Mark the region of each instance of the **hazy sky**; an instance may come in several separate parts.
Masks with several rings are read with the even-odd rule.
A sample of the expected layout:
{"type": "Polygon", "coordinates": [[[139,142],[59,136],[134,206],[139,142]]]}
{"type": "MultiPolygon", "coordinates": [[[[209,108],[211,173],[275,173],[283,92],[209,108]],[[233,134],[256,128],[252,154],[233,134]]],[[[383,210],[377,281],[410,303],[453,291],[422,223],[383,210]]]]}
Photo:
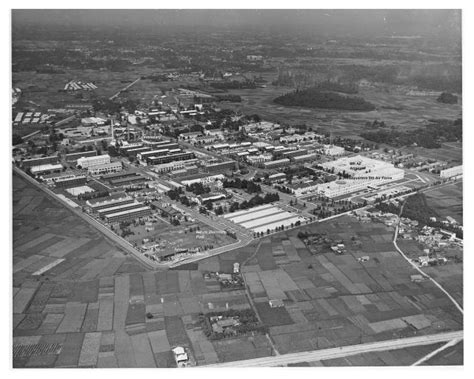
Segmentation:
{"type": "Polygon", "coordinates": [[[460,28],[461,11],[447,10],[43,10],[12,10],[12,23],[13,27],[31,26],[36,24],[71,26],[97,26],[101,25],[126,27],[147,26],[184,26],[197,27],[202,26],[227,27],[255,27],[260,28],[293,27],[349,33],[353,31],[357,33],[375,31],[385,34],[397,34],[430,33],[442,31],[459,32],[460,28]]]}

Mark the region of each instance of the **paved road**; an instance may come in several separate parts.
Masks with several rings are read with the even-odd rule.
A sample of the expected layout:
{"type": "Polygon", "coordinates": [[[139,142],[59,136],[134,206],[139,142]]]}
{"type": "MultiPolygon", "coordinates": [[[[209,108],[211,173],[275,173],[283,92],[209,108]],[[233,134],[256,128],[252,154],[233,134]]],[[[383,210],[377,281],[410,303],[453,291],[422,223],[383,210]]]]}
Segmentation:
{"type": "Polygon", "coordinates": [[[296,363],[318,361],[338,358],[360,354],[381,351],[394,350],[418,346],[435,344],[436,343],[463,339],[463,331],[450,332],[431,335],[421,336],[399,339],[374,342],[328,349],[286,354],[261,358],[207,365],[202,367],[259,367],[284,366],[296,363]]]}
{"type": "Polygon", "coordinates": [[[110,97],[109,100],[112,100],[121,94],[121,92],[125,91],[135,84],[142,79],[140,78],[137,79],[131,83],[127,85],[127,86],[120,90],[115,94],[110,97]]]}
{"type": "Polygon", "coordinates": [[[450,347],[454,346],[459,343],[462,339],[453,339],[437,349],[436,349],[423,357],[419,359],[419,360],[412,364],[412,366],[417,366],[429,360],[441,352],[445,350],[450,347]]]}

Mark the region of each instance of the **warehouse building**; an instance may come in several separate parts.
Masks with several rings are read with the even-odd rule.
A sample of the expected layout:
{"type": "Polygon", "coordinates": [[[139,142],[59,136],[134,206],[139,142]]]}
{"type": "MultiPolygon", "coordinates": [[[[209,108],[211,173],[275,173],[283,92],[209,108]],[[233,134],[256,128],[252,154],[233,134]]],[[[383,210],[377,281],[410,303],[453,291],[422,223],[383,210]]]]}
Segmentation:
{"type": "Polygon", "coordinates": [[[101,165],[110,163],[110,157],[108,154],[104,154],[104,155],[88,157],[80,158],[77,161],[77,166],[79,166],[84,169],[86,169],[90,167],[101,165]]]}
{"type": "Polygon", "coordinates": [[[97,210],[98,215],[102,217],[104,217],[104,216],[122,211],[135,209],[143,207],[143,204],[136,201],[133,201],[133,202],[115,205],[97,210]]]}
{"type": "Polygon", "coordinates": [[[70,176],[57,178],[54,182],[56,187],[60,188],[64,188],[81,186],[85,185],[87,179],[85,175],[72,175],[70,176]]]}
{"type": "Polygon", "coordinates": [[[463,166],[461,165],[443,170],[440,171],[440,177],[446,179],[455,177],[460,176],[462,176],[463,172],[463,166]]]}
{"type": "Polygon", "coordinates": [[[129,210],[125,210],[110,214],[104,216],[107,222],[110,223],[127,221],[136,219],[141,217],[145,217],[149,216],[152,212],[150,207],[146,206],[142,206],[142,207],[129,210]]]}
{"type": "Polygon", "coordinates": [[[234,161],[226,161],[224,162],[215,163],[211,164],[207,164],[203,166],[203,170],[209,173],[216,173],[227,171],[232,171],[236,170],[236,162],[234,161]]]}
{"type": "Polygon", "coordinates": [[[47,157],[43,157],[26,159],[22,161],[22,167],[27,168],[35,166],[39,166],[49,164],[55,164],[59,162],[59,157],[57,156],[49,156],[47,157]]]}
{"type": "Polygon", "coordinates": [[[266,162],[263,163],[263,167],[266,169],[273,169],[290,165],[290,161],[288,158],[284,158],[278,160],[266,162]]]}
{"type": "Polygon", "coordinates": [[[34,166],[30,168],[30,172],[34,175],[48,174],[53,173],[61,172],[63,170],[63,166],[60,164],[44,164],[42,165],[34,166]]]}
{"type": "Polygon", "coordinates": [[[118,161],[117,162],[113,162],[94,166],[88,168],[88,172],[90,175],[97,176],[106,174],[115,173],[120,171],[123,169],[122,162],[118,161]]]}
{"type": "Polygon", "coordinates": [[[109,197],[105,200],[101,199],[96,199],[88,200],[86,203],[91,209],[97,212],[98,210],[123,204],[133,203],[134,199],[124,193],[119,193],[121,194],[116,194],[109,197]]]}
{"type": "Polygon", "coordinates": [[[156,156],[148,157],[146,160],[148,165],[154,165],[173,162],[174,161],[179,161],[193,159],[195,158],[195,154],[192,152],[182,152],[180,153],[172,154],[164,156],[156,156]]]}
{"type": "Polygon", "coordinates": [[[186,168],[186,166],[191,165],[195,165],[195,163],[199,160],[195,159],[189,159],[191,160],[178,161],[162,164],[156,165],[151,168],[151,170],[157,173],[164,173],[171,172],[176,170],[180,170],[186,168]]]}

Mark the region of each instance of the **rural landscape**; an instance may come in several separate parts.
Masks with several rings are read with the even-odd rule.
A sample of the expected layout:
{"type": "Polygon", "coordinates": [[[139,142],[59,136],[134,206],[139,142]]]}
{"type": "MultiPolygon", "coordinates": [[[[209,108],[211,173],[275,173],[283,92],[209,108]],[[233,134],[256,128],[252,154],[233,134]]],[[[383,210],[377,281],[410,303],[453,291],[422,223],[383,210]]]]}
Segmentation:
{"type": "Polygon", "coordinates": [[[461,10],[23,10],[12,10],[12,221],[12,368],[172,368],[217,367],[464,366],[463,215],[463,148],[461,10]]]}

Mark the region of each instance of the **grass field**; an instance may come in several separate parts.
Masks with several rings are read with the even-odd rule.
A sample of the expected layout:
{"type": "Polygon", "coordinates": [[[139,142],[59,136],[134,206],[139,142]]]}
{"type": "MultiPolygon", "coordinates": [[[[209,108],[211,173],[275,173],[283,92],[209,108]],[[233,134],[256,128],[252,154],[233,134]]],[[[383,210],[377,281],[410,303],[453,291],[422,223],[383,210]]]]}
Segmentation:
{"type": "Polygon", "coordinates": [[[449,216],[453,217],[458,223],[463,224],[463,182],[461,181],[439,188],[438,188],[425,192],[428,205],[442,218],[449,216]]]}

